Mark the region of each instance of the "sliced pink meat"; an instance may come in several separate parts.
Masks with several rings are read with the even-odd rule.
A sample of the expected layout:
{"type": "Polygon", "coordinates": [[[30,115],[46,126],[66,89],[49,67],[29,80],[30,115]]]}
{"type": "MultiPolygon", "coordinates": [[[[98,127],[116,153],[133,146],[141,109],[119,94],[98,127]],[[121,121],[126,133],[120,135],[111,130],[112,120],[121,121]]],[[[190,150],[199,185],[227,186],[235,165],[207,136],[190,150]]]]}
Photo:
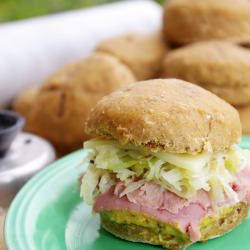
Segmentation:
{"type": "Polygon", "coordinates": [[[173,193],[168,191],[160,186],[160,185],[150,182],[146,183],[141,187],[139,189],[127,194],[127,197],[130,202],[155,209],[164,210],[177,214],[183,207],[189,203],[188,201],[179,197],[173,193]]]}
{"type": "Polygon", "coordinates": [[[248,166],[238,173],[236,182],[232,184],[234,188],[235,190],[236,188],[236,192],[238,192],[241,199],[250,204],[250,166],[248,166]]]}
{"type": "Polygon", "coordinates": [[[208,193],[209,192],[207,192],[203,190],[199,190],[197,193],[197,194],[192,200],[192,202],[198,204],[204,208],[206,210],[210,209],[212,206],[210,197],[208,193]]]}
{"type": "Polygon", "coordinates": [[[236,182],[239,186],[240,190],[247,189],[249,189],[250,185],[250,166],[249,166],[247,167],[246,167],[237,174],[237,180],[236,182]]]}
{"type": "MultiPolygon", "coordinates": [[[[190,204],[190,202],[198,204],[206,210],[211,206],[211,202],[208,193],[204,191],[200,190],[194,198],[190,201],[186,200],[167,190],[162,187],[158,184],[153,183],[151,182],[146,183],[138,189],[131,192],[126,195],[130,202],[151,208],[156,209],[169,211],[171,213],[176,214],[182,209],[190,204]]],[[[116,185],[115,190],[115,194],[118,195],[126,188],[121,182],[116,185]]]]}
{"type": "Polygon", "coordinates": [[[199,238],[199,234],[194,232],[200,232],[196,229],[198,228],[198,224],[200,220],[207,212],[198,204],[192,203],[188,206],[181,209],[178,214],[171,213],[166,210],[155,209],[130,202],[126,196],[120,198],[114,194],[114,188],[111,188],[109,191],[99,196],[96,201],[94,205],[93,210],[96,212],[107,210],[122,210],[137,211],[153,217],[161,221],[171,224],[178,224],[184,232],[192,232],[192,240],[197,241],[199,238]]]}

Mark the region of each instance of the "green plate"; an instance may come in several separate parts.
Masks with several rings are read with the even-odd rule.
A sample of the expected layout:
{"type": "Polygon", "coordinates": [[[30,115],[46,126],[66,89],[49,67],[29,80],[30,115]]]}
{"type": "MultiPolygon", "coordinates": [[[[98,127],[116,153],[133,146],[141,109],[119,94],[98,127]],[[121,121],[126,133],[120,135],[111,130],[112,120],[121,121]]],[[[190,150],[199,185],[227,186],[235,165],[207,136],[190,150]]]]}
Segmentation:
{"type": "MultiPolygon", "coordinates": [[[[99,218],[91,214],[91,208],[87,205],[83,203],[79,197],[79,191],[76,184],[76,181],[79,175],[86,167],[81,162],[86,154],[82,149],[55,162],[33,178],[23,187],[14,200],[9,210],[6,221],[5,228],[5,239],[9,250],[104,250],[156,250],[161,248],[144,244],[130,242],[116,238],[100,227],[99,218]]],[[[206,243],[196,243],[188,249],[192,250],[250,250],[250,217],[239,226],[236,229],[220,238],[214,239],[206,243]]],[[[240,145],[245,148],[250,148],[250,137],[244,137],[240,145]]]]}

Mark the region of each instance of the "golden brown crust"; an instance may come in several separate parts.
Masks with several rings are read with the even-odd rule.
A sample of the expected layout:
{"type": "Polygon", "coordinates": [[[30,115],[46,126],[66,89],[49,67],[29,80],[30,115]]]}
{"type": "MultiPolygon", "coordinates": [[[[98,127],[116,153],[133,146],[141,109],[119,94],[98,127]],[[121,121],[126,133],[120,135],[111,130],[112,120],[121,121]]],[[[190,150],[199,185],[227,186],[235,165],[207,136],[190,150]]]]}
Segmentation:
{"type": "Polygon", "coordinates": [[[59,87],[70,84],[76,86],[80,86],[85,93],[92,94],[99,94],[102,96],[109,93],[115,89],[135,81],[135,77],[129,68],[125,65],[121,63],[118,59],[113,56],[106,53],[100,52],[95,52],[86,58],[72,63],[65,66],[53,75],[46,81],[42,87],[42,90],[51,89],[59,87]]]}
{"type": "Polygon", "coordinates": [[[27,90],[16,97],[13,103],[13,108],[18,112],[28,112],[31,108],[33,102],[36,97],[36,96],[38,92],[38,88],[29,88],[31,89],[27,89],[27,90]]]}
{"type": "Polygon", "coordinates": [[[164,13],[163,30],[166,40],[178,44],[182,44],[205,40],[216,39],[220,39],[227,40],[239,43],[250,43],[250,2],[246,0],[201,0],[173,0],[166,3],[164,13]]]}
{"type": "Polygon", "coordinates": [[[210,91],[215,94],[229,103],[233,105],[243,105],[250,104],[250,86],[241,86],[237,87],[229,86],[221,86],[212,84],[208,84],[206,85],[200,85],[204,88],[210,91]]]}
{"type": "Polygon", "coordinates": [[[83,140],[89,139],[89,136],[83,134],[83,126],[85,118],[88,114],[88,112],[91,108],[91,103],[97,102],[98,98],[95,96],[90,97],[90,96],[82,94],[80,88],[74,88],[70,86],[64,86],[60,88],[40,92],[35,103],[34,104],[30,114],[30,121],[29,125],[26,129],[31,132],[35,133],[47,139],[53,143],[61,155],[63,154],[82,147],[83,140]]]}
{"type": "MultiPolygon", "coordinates": [[[[29,117],[28,122],[26,126],[26,130],[40,135],[52,142],[61,153],[66,153],[78,148],[82,148],[82,142],[90,137],[84,133],[84,123],[90,110],[101,97],[122,86],[135,81],[134,77],[130,70],[124,65],[119,62],[116,58],[103,53],[95,53],[84,59],[64,67],[51,77],[41,88],[35,99],[29,112],[24,110],[21,112],[25,117],[29,117]]],[[[23,103],[19,102],[19,106],[23,103]]],[[[16,104],[16,109],[18,109],[16,104]]]]}
{"type": "Polygon", "coordinates": [[[232,104],[237,105],[248,103],[250,103],[250,51],[247,49],[239,47],[236,45],[224,42],[218,42],[213,41],[209,42],[203,42],[197,43],[180,48],[168,53],[164,60],[162,71],[162,77],[174,77],[189,81],[198,84],[214,93],[232,104]]]}
{"type": "Polygon", "coordinates": [[[104,41],[99,44],[97,48],[97,51],[105,52],[115,56],[119,59],[131,69],[135,75],[138,80],[143,80],[155,78],[159,75],[159,72],[164,55],[167,51],[167,47],[162,39],[162,36],[158,33],[154,34],[148,35],[129,34],[111,38],[104,41]]]}
{"type": "Polygon", "coordinates": [[[190,83],[175,79],[159,79],[136,83],[112,93],[112,94],[102,98],[91,112],[86,125],[86,131],[94,136],[101,136],[110,139],[118,140],[121,144],[130,143],[142,148],[152,150],[159,150],[178,153],[191,153],[193,154],[204,151],[211,151],[215,152],[227,149],[233,144],[238,142],[241,134],[241,127],[238,113],[234,108],[224,101],[211,93],[197,86],[190,83]]]}
{"type": "Polygon", "coordinates": [[[248,135],[250,135],[250,105],[246,105],[244,106],[240,106],[234,107],[238,110],[240,117],[242,126],[242,130],[243,134],[248,135]]]}

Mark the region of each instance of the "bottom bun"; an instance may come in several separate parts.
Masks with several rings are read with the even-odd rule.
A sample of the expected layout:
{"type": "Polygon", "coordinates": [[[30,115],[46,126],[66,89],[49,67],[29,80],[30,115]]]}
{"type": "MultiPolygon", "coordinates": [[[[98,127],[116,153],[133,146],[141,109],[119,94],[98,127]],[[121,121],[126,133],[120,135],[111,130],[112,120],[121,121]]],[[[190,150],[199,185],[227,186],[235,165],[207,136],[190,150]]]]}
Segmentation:
{"type": "MultiPolygon", "coordinates": [[[[155,245],[160,245],[166,248],[173,249],[181,249],[187,247],[193,243],[190,239],[186,232],[185,232],[177,225],[167,224],[145,214],[133,211],[123,210],[111,210],[109,211],[104,211],[100,212],[101,222],[104,229],[118,237],[130,241],[147,243],[155,245]]],[[[239,224],[247,217],[249,208],[247,204],[242,202],[240,202],[228,208],[219,210],[218,213],[212,216],[206,216],[201,220],[199,225],[201,234],[200,241],[206,241],[226,233],[230,231],[239,224]]]]}

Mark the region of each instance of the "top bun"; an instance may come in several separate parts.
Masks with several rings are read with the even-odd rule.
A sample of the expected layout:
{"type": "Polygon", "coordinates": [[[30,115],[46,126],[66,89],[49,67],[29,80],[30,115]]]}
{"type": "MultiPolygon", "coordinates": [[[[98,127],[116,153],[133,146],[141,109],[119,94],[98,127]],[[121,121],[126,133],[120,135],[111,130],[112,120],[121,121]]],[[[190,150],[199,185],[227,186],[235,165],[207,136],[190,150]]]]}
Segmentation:
{"type": "Polygon", "coordinates": [[[241,133],[241,126],[238,112],[230,105],[218,97],[202,88],[185,81],[174,79],[158,79],[139,82],[116,91],[100,100],[90,113],[86,126],[86,132],[94,136],[99,136],[108,139],[114,139],[123,144],[131,144],[143,149],[157,151],[164,151],[176,153],[187,153],[194,154],[205,151],[214,152],[223,151],[227,149],[233,144],[238,143],[241,133]]]}
{"type": "Polygon", "coordinates": [[[182,44],[211,39],[222,39],[239,43],[250,43],[250,2],[247,0],[174,0],[172,1],[168,1],[166,5],[165,4],[163,33],[168,41],[175,44],[182,44]]]}

